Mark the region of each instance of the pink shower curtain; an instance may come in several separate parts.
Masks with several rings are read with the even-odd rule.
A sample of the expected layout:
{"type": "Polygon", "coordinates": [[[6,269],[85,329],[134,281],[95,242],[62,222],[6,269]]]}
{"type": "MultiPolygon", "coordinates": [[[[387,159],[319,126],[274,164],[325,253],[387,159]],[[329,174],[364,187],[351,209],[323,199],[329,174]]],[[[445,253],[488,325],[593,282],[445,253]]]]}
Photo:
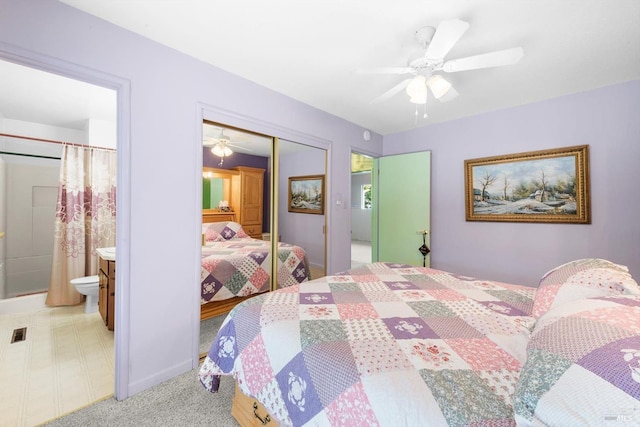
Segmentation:
{"type": "Polygon", "coordinates": [[[51,274],[46,304],[50,306],[74,305],[83,302],[84,296],[76,291],[74,286],[69,283],[71,279],[98,274],[98,259],[96,248],[115,246],[116,214],[115,196],[116,192],[116,152],[102,149],[65,145],[63,149],[56,211],[54,245],[51,274]]]}

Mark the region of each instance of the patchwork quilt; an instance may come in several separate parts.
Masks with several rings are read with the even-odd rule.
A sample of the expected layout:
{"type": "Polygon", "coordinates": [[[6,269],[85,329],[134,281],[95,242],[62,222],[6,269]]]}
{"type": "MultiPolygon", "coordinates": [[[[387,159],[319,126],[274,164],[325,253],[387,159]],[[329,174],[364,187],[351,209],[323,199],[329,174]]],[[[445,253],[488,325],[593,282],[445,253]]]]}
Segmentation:
{"type": "Polygon", "coordinates": [[[464,277],[433,269],[385,263],[373,263],[344,273],[294,285],[252,298],[236,306],[226,318],[198,374],[200,382],[211,392],[218,391],[220,375],[233,375],[243,393],[260,401],[280,425],[385,426],[413,425],[445,426],[514,425],[513,394],[520,370],[526,359],[526,346],[534,319],[530,315],[534,300],[534,288],[464,277]]]}
{"type": "MultiPolygon", "coordinates": [[[[202,248],[201,269],[201,304],[222,300],[238,296],[245,296],[268,291],[270,282],[269,275],[271,261],[270,242],[248,237],[228,240],[212,241],[207,241],[202,248]]],[[[307,264],[305,250],[301,247],[285,243],[279,243],[277,277],[278,288],[286,287],[309,280],[309,269],[307,264]]]]}

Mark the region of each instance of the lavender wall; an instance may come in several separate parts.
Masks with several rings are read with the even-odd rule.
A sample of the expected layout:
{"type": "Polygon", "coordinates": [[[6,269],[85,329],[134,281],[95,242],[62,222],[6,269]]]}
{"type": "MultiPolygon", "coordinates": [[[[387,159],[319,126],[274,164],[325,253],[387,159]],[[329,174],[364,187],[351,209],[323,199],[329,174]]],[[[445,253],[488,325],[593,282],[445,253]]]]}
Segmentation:
{"type": "MultiPolygon", "coordinates": [[[[89,82],[119,87],[118,174],[118,279],[116,314],[116,398],[124,398],[193,368],[198,364],[199,293],[200,209],[201,204],[202,120],[206,119],[310,145],[325,143],[329,153],[328,198],[334,202],[336,193],[349,194],[349,163],[351,150],[381,154],[382,136],[374,134],[368,143],[362,140],[362,128],[206,64],[58,2],[49,0],[0,0],[0,57],[74,77],[92,76],[89,82]]],[[[347,269],[349,262],[349,211],[328,204],[328,272],[347,269]]]]}
{"type": "Polygon", "coordinates": [[[640,80],[524,106],[490,113],[384,137],[384,155],[431,149],[432,157],[431,261],[433,267],[478,277],[535,286],[546,271],[562,263],[578,258],[599,257],[628,266],[635,277],[640,280],[640,192],[638,186],[640,177],[640,80]],[[476,158],[583,144],[590,145],[591,207],[592,225],[563,224],[466,222],[464,199],[464,160],[476,158]]]}
{"type": "MultiPolygon", "coordinates": [[[[288,154],[281,154],[279,161],[280,168],[279,191],[280,196],[278,210],[278,230],[281,241],[297,245],[305,248],[308,262],[311,266],[321,269],[325,269],[325,238],[324,234],[325,222],[325,216],[317,214],[294,213],[288,211],[288,189],[290,177],[312,175],[325,175],[325,163],[326,151],[312,148],[307,149],[288,154]]],[[[325,209],[330,208],[325,199],[325,209]]]]}

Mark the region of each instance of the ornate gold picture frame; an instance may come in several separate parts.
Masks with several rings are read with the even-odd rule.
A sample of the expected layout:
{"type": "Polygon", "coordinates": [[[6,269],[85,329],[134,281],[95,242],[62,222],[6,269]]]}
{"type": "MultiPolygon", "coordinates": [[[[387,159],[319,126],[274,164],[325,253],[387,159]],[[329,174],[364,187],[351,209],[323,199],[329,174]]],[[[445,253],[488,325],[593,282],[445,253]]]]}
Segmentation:
{"type": "Polygon", "coordinates": [[[576,146],[475,159],[465,160],[465,208],[467,221],[537,222],[550,223],[569,223],[590,224],[589,145],[576,146]]]}
{"type": "Polygon", "coordinates": [[[288,212],[315,214],[324,214],[324,175],[311,175],[307,176],[289,177],[288,196],[288,212]]]}

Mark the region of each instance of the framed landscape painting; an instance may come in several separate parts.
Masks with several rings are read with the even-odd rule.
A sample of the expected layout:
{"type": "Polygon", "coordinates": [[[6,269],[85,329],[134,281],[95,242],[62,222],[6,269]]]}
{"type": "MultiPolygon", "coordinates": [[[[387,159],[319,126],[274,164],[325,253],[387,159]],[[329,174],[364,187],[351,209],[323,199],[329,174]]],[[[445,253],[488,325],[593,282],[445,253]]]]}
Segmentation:
{"type": "Polygon", "coordinates": [[[570,147],[467,160],[465,160],[465,208],[467,221],[486,221],[568,223],[590,224],[589,153],[588,145],[570,147]]]}
{"type": "Polygon", "coordinates": [[[289,177],[288,198],[288,212],[315,214],[324,214],[324,175],[312,175],[308,176],[289,177]]]}

